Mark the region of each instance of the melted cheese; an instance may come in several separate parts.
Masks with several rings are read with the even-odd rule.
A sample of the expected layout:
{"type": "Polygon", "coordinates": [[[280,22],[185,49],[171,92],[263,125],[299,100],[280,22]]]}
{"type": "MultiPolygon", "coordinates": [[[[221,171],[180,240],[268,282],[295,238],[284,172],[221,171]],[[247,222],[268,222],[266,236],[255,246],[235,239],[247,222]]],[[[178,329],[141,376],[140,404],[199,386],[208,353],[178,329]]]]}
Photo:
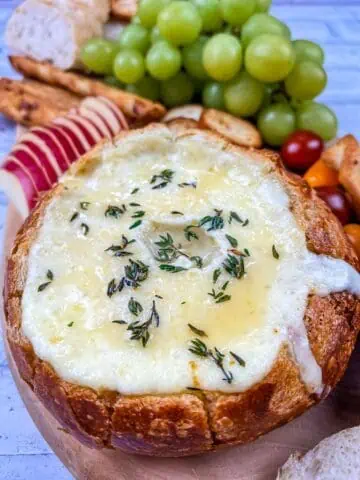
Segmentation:
{"type": "Polygon", "coordinates": [[[219,147],[207,144],[201,135],[174,141],[170,133],[158,135],[148,132],[141,138],[129,137],[116,148],[108,146],[89,171],[63,180],[67,189],[48,206],[37,240],[31,248],[28,274],[23,297],[23,329],[41,358],[50,362],[63,379],[95,388],[110,388],[126,394],[181,392],[189,387],[226,391],[242,391],[259,381],[269,372],[282,344],[286,342],[299,365],[303,380],[311,391],[322,391],[321,371],[310,350],[303,319],[309,292],[325,294],[346,289],[360,293],[359,275],[344,262],[314,255],[307,250],[304,234],[289,209],[289,198],[275,175],[269,162],[223,151],[219,147]],[[111,279],[119,283],[130,260],[142,262],[148,266],[148,277],[135,289],[127,286],[110,297],[106,294],[111,279]],[[171,264],[186,269],[177,273],[160,270],[158,240],[169,233],[183,254],[171,264]],[[224,355],[223,368],[233,377],[231,383],[225,382],[223,373],[212,357],[202,358],[190,352],[191,341],[200,338],[188,327],[189,323],[207,334],[200,339],[214,352],[215,347],[224,355]],[[231,277],[222,267],[232,248],[226,235],[238,240],[237,250],[251,254],[243,257],[246,273],[241,279],[231,277]],[[127,326],[138,320],[140,326],[150,318],[154,304],[159,315],[159,326],[154,319],[149,329],[150,336],[145,349],[139,340],[133,340],[127,326]],[[221,211],[224,227],[209,232],[210,223],[194,229],[199,239],[186,240],[184,232],[185,227],[198,224],[203,217],[216,215],[215,210],[221,211]],[[134,241],[125,249],[133,255],[118,258],[105,249],[121,244],[122,235],[134,241]],[[166,169],[173,171],[172,180],[162,189],[153,189],[162,179],[150,184],[151,179],[166,169]],[[216,295],[227,280],[229,284],[223,294],[231,296],[230,300],[218,304],[210,294],[214,288],[216,295]],[[109,205],[126,206],[126,211],[115,219],[104,214],[109,205]],[[128,309],[131,298],[143,307],[137,317],[128,309]],[[37,288],[45,282],[48,269],[53,273],[54,279],[40,293],[37,288]],[[138,227],[130,229],[139,210],[145,212],[138,227]],[[231,212],[236,212],[247,224],[229,220],[231,212]],[[197,268],[190,256],[201,256],[204,267],[197,268]],[[236,362],[229,352],[233,352],[245,361],[245,367],[236,362]],[[222,272],[215,285],[213,276],[217,268],[222,272]],[[90,202],[86,210],[80,209],[80,202],[90,202]],[[178,185],[196,182],[196,188],[178,185]],[[278,260],[273,254],[273,245],[279,254],[278,260]],[[79,215],[70,222],[74,211],[79,215]],[[86,236],[82,224],[89,228],[86,236]]]}

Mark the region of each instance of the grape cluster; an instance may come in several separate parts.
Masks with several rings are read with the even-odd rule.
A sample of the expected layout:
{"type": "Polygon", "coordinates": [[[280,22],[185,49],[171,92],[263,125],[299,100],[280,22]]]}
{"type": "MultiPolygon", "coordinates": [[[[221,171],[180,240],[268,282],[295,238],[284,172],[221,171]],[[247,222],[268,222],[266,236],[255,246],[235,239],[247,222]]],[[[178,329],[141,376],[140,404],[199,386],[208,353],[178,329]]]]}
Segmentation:
{"type": "Polygon", "coordinates": [[[331,140],[337,133],[337,120],[335,115],[327,106],[313,101],[324,89],[327,83],[327,76],[323,67],[324,53],[320,46],[307,40],[291,40],[291,32],[285,24],[269,14],[271,0],[141,0],[137,15],[120,34],[117,43],[100,38],[92,39],[83,47],[81,55],[84,65],[92,72],[105,76],[105,81],[110,84],[155,101],[161,100],[168,108],[199,100],[205,107],[224,110],[238,117],[247,118],[256,123],[266,143],[273,146],[280,146],[291,133],[298,129],[305,129],[315,132],[325,140],[331,140]]]}

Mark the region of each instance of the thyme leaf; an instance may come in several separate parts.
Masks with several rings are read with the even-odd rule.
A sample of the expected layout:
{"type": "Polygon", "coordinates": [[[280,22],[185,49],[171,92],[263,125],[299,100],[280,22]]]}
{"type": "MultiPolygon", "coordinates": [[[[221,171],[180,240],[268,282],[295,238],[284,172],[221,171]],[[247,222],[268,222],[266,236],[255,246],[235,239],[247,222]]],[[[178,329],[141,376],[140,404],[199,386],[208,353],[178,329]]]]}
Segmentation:
{"type": "Polygon", "coordinates": [[[196,189],[197,187],[197,182],[195,181],[191,182],[184,182],[177,185],[181,188],[190,187],[191,187],[196,189]]]}
{"type": "Polygon", "coordinates": [[[83,210],[88,210],[88,208],[90,204],[90,202],[84,201],[82,202],[80,202],[80,208],[83,210]]]}
{"type": "Polygon", "coordinates": [[[127,324],[127,322],[123,320],[113,320],[112,323],[119,324],[119,325],[123,325],[127,324]]]}
{"type": "Polygon", "coordinates": [[[171,273],[180,273],[178,272],[186,271],[187,269],[183,267],[171,265],[165,264],[163,264],[159,266],[160,270],[165,271],[171,273]]]}
{"type": "Polygon", "coordinates": [[[79,212],[74,212],[70,218],[69,222],[71,223],[79,216],[79,212]]]}
{"type": "Polygon", "coordinates": [[[179,215],[183,216],[185,214],[179,211],[171,211],[171,214],[174,215],[179,215]]]}
{"type": "Polygon", "coordinates": [[[39,285],[38,290],[38,292],[42,292],[43,291],[51,284],[54,279],[54,276],[52,271],[51,270],[47,270],[46,277],[48,281],[44,282],[43,284],[39,285]]]}
{"type": "Polygon", "coordinates": [[[230,355],[234,358],[241,367],[245,367],[246,366],[246,362],[239,356],[233,352],[231,351],[230,350],[230,355]]]}
{"type": "Polygon", "coordinates": [[[41,292],[51,284],[50,280],[49,282],[46,282],[42,284],[38,287],[38,292],[41,292]]]}
{"type": "Polygon", "coordinates": [[[160,174],[154,175],[153,176],[150,181],[150,184],[154,184],[160,180],[160,183],[158,183],[152,187],[153,191],[155,189],[161,189],[166,187],[172,180],[175,172],[169,169],[164,169],[160,174]]]}
{"type": "Polygon", "coordinates": [[[281,257],[280,256],[277,250],[275,245],[273,245],[272,248],[272,253],[273,257],[277,260],[281,257]]]}
{"type": "Polygon", "coordinates": [[[143,309],[142,305],[138,302],[132,297],[131,297],[128,303],[128,308],[131,313],[136,316],[138,316],[143,310],[143,309]]]}
{"type": "Polygon", "coordinates": [[[138,220],[134,222],[129,228],[130,230],[134,229],[138,227],[142,224],[142,220],[138,220]]]}
{"type": "Polygon", "coordinates": [[[199,329],[192,325],[193,324],[188,323],[188,326],[192,332],[201,337],[207,337],[207,335],[204,331],[199,329]]]}
{"type": "Polygon", "coordinates": [[[244,261],[243,256],[237,256],[229,254],[226,259],[223,263],[223,266],[226,272],[230,274],[233,277],[237,279],[241,279],[246,273],[245,269],[245,265],[244,261]]]}
{"type": "Polygon", "coordinates": [[[80,226],[82,230],[84,236],[87,236],[89,232],[90,229],[88,225],[84,223],[81,223],[81,226],[80,226]]]}
{"type": "Polygon", "coordinates": [[[128,238],[124,235],[122,235],[122,243],[119,245],[112,245],[104,251],[113,253],[114,258],[115,257],[120,257],[129,256],[133,255],[133,253],[126,251],[126,248],[131,244],[135,242],[137,240],[128,240],[128,238]]]}
{"type": "Polygon", "coordinates": [[[68,327],[72,327],[74,325],[74,321],[72,321],[67,324],[68,327]]]}
{"type": "Polygon", "coordinates": [[[138,211],[134,213],[131,217],[132,218],[141,218],[145,215],[145,211],[138,211]]]}
{"type": "Polygon", "coordinates": [[[202,218],[199,223],[199,227],[201,227],[205,225],[210,224],[208,229],[207,227],[208,232],[216,230],[221,229],[224,227],[224,220],[221,215],[222,215],[222,210],[219,210],[215,209],[216,216],[207,216],[202,218]]]}
{"type": "Polygon", "coordinates": [[[235,248],[238,246],[238,241],[233,237],[227,234],[226,233],[226,238],[229,242],[232,247],[235,248]]]}
{"type": "Polygon", "coordinates": [[[220,369],[224,376],[223,380],[230,384],[231,384],[233,380],[233,376],[232,372],[225,370],[224,363],[225,356],[226,355],[222,354],[215,346],[214,351],[208,348],[206,344],[200,339],[196,339],[191,341],[191,346],[190,344],[189,351],[193,354],[202,358],[208,358],[212,359],[218,368],[220,369]]]}
{"type": "Polygon", "coordinates": [[[126,206],[124,205],[121,206],[123,207],[119,207],[114,205],[109,205],[106,210],[105,213],[105,217],[112,217],[116,219],[120,218],[120,216],[124,214],[126,210],[126,206]]]}
{"type": "MultiPolygon", "coordinates": [[[[171,234],[167,233],[164,235],[160,235],[159,240],[155,243],[159,248],[156,255],[155,260],[162,262],[171,263],[177,259],[182,256],[190,260],[195,264],[197,268],[202,268],[203,264],[202,258],[198,256],[190,256],[181,250],[182,247],[181,244],[176,245],[173,238],[171,234]]],[[[186,270],[184,267],[182,270],[186,270]]]]}
{"type": "Polygon", "coordinates": [[[131,195],[132,195],[136,194],[139,190],[139,188],[135,188],[131,191],[131,195]]]}
{"type": "Polygon", "coordinates": [[[215,285],[217,281],[221,274],[221,269],[219,268],[217,269],[213,272],[213,282],[215,285]]]}
{"type": "Polygon", "coordinates": [[[135,202],[131,202],[129,205],[132,207],[137,207],[142,206],[140,204],[135,202]]]}
{"type": "Polygon", "coordinates": [[[136,340],[141,342],[143,347],[145,348],[150,338],[149,328],[153,324],[158,328],[160,323],[160,318],[158,313],[156,307],[155,301],[153,301],[152,307],[149,319],[142,324],[138,321],[133,322],[128,326],[127,330],[131,332],[130,340],[136,340]]]}

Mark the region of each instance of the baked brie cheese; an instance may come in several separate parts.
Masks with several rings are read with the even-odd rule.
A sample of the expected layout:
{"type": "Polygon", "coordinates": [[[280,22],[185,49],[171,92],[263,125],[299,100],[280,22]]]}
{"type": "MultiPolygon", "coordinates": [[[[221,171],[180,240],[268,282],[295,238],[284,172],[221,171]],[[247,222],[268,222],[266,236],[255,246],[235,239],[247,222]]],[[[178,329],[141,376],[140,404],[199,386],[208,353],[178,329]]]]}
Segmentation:
{"type": "Polygon", "coordinates": [[[335,217],[307,186],[286,174],[276,154],[236,147],[208,132],[194,129],[181,133],[161,124],[121,134],[111,143],[104,143],[76,163],[53,191],[44,197],[19,233],[9,263],[5,294],[9,343],[21,375],[58,420],[80,440],[93,447],[116,447],[129,452],[167,456],[188,455],[215,449],[219,445],[245,443],[296,416],[328,394],[345,369],[359,329],[359,304],[360,284],[357,259],[335,217]]]}

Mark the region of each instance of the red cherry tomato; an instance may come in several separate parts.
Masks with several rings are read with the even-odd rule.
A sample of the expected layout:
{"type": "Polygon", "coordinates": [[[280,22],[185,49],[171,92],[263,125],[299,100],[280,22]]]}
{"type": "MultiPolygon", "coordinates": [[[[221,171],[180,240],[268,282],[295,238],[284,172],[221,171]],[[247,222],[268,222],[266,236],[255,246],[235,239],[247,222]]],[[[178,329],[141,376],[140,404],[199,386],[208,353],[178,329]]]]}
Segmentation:
{"type": "Polygon", "coordinates": [[[300,172],[304,172],[314,164],[320,157],[324,149],[324,143],[321,137],[309,131],[299,130],[291,135],[283,145],[281,150],[281,154],[285,165],[290,169],[300,172]]]}
{"type": "Polygon", "coordinates": [[[351,205],[343,192],[339,188],[335,187],[318,187],[316,189],[318,196],[324,200],[343,225],[345,225],[349,223],[352,216],[352,210],[351,205]]]}

